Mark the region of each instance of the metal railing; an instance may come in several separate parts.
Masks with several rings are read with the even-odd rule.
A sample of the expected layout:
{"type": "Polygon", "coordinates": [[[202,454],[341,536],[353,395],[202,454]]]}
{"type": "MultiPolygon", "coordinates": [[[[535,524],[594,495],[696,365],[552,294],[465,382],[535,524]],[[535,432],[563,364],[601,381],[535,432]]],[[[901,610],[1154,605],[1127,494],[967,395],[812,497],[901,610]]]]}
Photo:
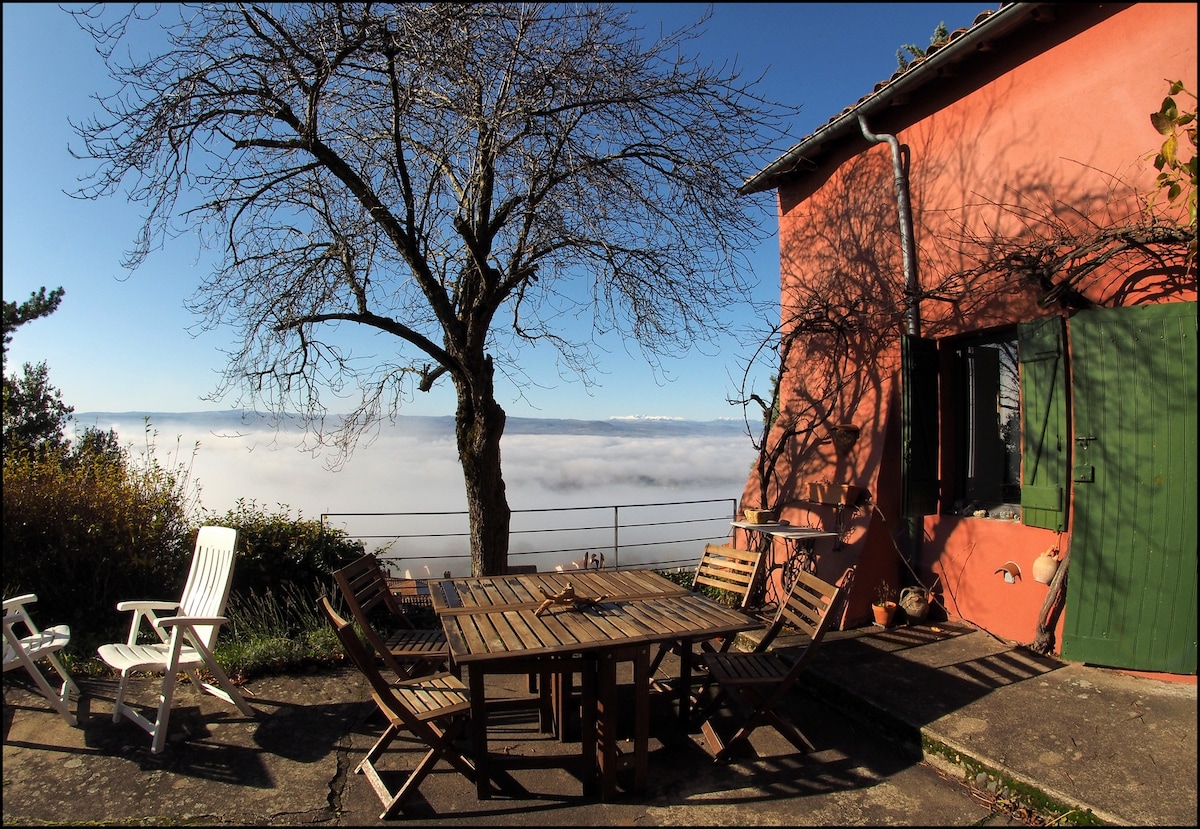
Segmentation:
{"type": "MultiPolygon", "coordinates": [[[[513,509],[510,530],[509,567],[534,567],[540,572],[600,567],[608,569],[639,567],[666,570],[694,566],[706,543],[722,543],[728,540],[738,504],[736,497],[652,503],[513,509]]],[[[445,574],[470,575],[471,569],[467,512],[322,513],[322,525],[337,527],[375,553],[395,577],[423,578],[445,574]]]]}

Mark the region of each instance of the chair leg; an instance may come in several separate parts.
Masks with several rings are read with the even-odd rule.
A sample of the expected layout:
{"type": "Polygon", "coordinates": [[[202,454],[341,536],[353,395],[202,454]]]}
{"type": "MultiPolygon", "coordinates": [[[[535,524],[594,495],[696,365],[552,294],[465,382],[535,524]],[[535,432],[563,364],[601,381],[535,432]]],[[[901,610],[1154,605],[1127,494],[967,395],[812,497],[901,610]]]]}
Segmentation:
{"type": "Polygon", "coordinates": [[[250,706],[211,653],[200,647],[200,652],[206,666],[217,680],[217,686],[203,682],[199,682],[199,687],[211,694],[237,707],[241,713],[247,716],[254,716],[255,712],[250,706]]]}
{"type": "Polygon", "coordinates": [[[710,752],[714,758],[714,762],[722,762],[727,755],[727,748],[726,744],[716,730],[711,720],[705,720],[701,726],[701,730],[710,752]]]}
{"type": "Polygon", "coordinates": [[[771,725],[800,752],[812,752],[816,750],[812,742],[797,728],[781,716],[773,712],[766,712],[765,716],[771,725]]]}
{"type": "Polygon", "coordinates": [[[75,716],[69,712],[69,697],[72,690],[78,695],[78,689],[53,654],[45,654],[64,681],[60,689],[56,692],[34,662],[22,653],[21,660],[40,691],[45,698],[64,719],[70,726],[75,726],[77,722],[75,716]]]}
{"type": "Polygon", "coordinates": [[[672,642],[665,642],[660,644],[655,655],[652,660],[649,667],[651,677],[658,670],[666,654],[675,648],[678,643],[672,642]]]}
{"type": "Polygon", "coordinates": [[[750,714],[742,719],[740,724],[728,739],[723,739],[716,728],[713,717],[707,717],[701,727],[707,743],[716,763],[725,762],[739,744],[748,742],[750,736],[763,722],[767,717],[760,709],[748,709],[742,700],[730,696],[729,701],[734,711],[740,710],[750,714]]]}
{"type": "MultiPolygon", "coordinates": [[[[773,710],[763,708],[761,699],[751,692],[740,695],[741,709],[750,711],[749,715],[742,720],[741,724],[727,740],[722,739],[714,725],[711,717],[706,717],[701,727],[715,762],[722,762],[728,759],[731,753],[739,743],[748,742],[750,735],[762,725],[770,725],[801,753],[815,751],[815,746],[801,731],[773,710]]],[[[711,703],[705,711],[710,710],[715,706],[711,703]]]]}
{"type": "MultiPolygon", "coordinates": [[[[368,752],[364,758],[356,768],[355,773],[364,775],[386,809],[390,810],[398,805],[395,799],[374,767],[374,763],[394,740],[398,733],[398,727],[394,724],[389,724],[385,731],[368,752]]],[[[382,814],[387,815],[387,811],[382,814]]]]}
{"type": "Polygon", "coordinates": [[[63,681],[59,693],[59,697],[65,704],[72,695],[78,697],[81,693],[78,687],[71,678],[55,653],[45,654],[49,662],[63,681]]]}
{"type": "Polygon", "coordinates": [[[709,719],[722,701],[726,693],[723,689],[713,690],[711,678],[705,680],[696,694],[693,703],[691,725],[700,725],[709,719]]]}
{"type": "Polygon", "coordinates": [[[174,693],[177,680],[175,671],[168,670],[164,676],[162,691],[156,719],[151,732],[153,738],[151,750],[153,754],[161,753],[164,747],[174,693]]]}
{"type": "Polygon", "coordinates": [[[129,671],[127,670],[122,672],[114,704],[113,723],[118,724],[121,722],[125,705],[124,700],[129,679],[129,671]]]}
{"type": "Polygon", "coordinates": [[[356,769],[356,773],[364,773],[375,761],[379,759],[399,734],[400,728],[394,724],[389,724],[381,736],[367,753],[364,759],[356,769]]]}
{"type": "Polygon", "coordinates": [[[475,782],[477,778],[475,764],[452,748],[452,744],[469,720],[464,717],[457,717],[450,722],[444,730],[432,725],[422,737],[429,747],[402,785],[394,794],[389,791],[374,764],[397,737],[401,728],[394,723],[389,726],[356,769],[356,773],[365,774],[384,807],[379,819],[387,820],[395,816],[409,798],[418,790],[421,783],[436,765],[439,759],[444,759],[470,781],[475,782]]]}

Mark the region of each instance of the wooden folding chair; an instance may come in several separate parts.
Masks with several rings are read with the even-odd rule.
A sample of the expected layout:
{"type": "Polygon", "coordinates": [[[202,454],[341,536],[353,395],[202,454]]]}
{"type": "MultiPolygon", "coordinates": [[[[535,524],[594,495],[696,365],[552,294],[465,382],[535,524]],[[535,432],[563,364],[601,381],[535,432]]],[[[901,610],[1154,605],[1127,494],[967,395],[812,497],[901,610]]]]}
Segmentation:
{"type": "Polygon", "coordinates": [[[701,655],[709,674],[700,698],[705,698],[714,683],[718,688],[708,701],[701,704],[698,716],[709,749],[718,763],[729,759],[731,752],[761,725],[772,726],[801,752],[814,750],[813,743],[775,710],[807,667],[829,628],[836,619],[836,609],[852,584],[855,571],[853,567],[846,570],[835,587],[804,571],[798,572],[792,587],[763,638],[752,652],[714,652],[701,655]],[[792,662],[768,649],[785,625],[794,628],[809,637],[792,662]],[[725,703],[741,721],[729,740],[723,740],[717,730],[714,717],[717,707],[725,703]]]}
{"type": "MultiPolygon", "coordinates": [[[[381,674],[374,658],[362,642],[352,623],[345,620],[334,610],[327,597],[321,597],[320,608],[336,632],[348,657],[369,682],[373,699],[389,724],[354,772],[365,775],[385,808],[378,818],[383,821],[394,816],[417,791],[422,781],[436,765],[442,758],[473,783],[477,778],[474,761],[454,747],[454,742],[470,720],[470,696],[467,688],[458,677],[445,672],[388,682],[381,674]],[[429,748],[395,793],[389,789],[376,765],[390,745],[406,730],[429,748]]],[[[504,772],[496,771],[507,791],[520,786],[504,772]]]]}
{"type": "MultiPolygon", "coordinates": [[[[703,588],[713,588],[732,594],[740,607],[746,610],[752,592],[760,576],[762,552],[742,550],[726,545],[707,544],[694,575],[691,589],[696,593],[703,588]]],[[[660,645],[650,664],[650,676],[655,677],[665,656],[672,651],[684,658],[681,650],[684,646],[683,642],[669,641],[660,645]]],[[[732,643],[732,638],[722,639],[717,645],[707,641],[701,643],[701,649],[707,652],[727,651],[732,643]]],[[[652,684],[658,691],[672,691],[669,679],[652,679],[652,684]]],[[[684,693],[688,689],[678,689],[684,693]]]]}
{"type": "MultiPolygon", "coordinates": [[[[440,630],[415,628],[389,588],[386,577],[376,557],[371,553],[332,573],[347,606],[380,659],[399,677],[408,678],[447,669],[450,662],[449,650],[444,633],[440,630]],[[388,627],[400,626],[383,637],[372,622],[372,613],[381,606],[387,613],[382,616],[388,627]]],[[[453,673],[459,673],[451,666],[453,673]]]]}

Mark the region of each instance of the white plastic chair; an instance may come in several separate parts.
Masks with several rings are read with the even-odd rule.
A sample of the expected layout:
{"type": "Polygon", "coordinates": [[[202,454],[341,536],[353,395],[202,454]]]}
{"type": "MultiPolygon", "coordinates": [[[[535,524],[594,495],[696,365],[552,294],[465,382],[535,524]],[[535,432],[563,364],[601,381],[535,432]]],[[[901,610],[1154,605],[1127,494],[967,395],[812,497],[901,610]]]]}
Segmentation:
{"type": "Polygon", "coordinates": [[[122,611],[130,610],[134,613],[127,643],[102,645],[98,650],[100,658],[113,669],[121,671],[121,679],[115,703],[113,722],[120,722],[122,716],[128,717],[153,736],[151,753],[160,753],[164,746],[178,671],[185,671],[194,685],[237,707],[244,715],[253,716],[254,712],[217,662],[212,651],[220,625],[227,621],[223,614],[230,590],[238,531],[230,528],[208,526],[200,528],[187,582],[179,602],[145,601],[120,602],[116,607],[122,611]],[[124,697],[131,672],[164,672],[156,719],[152,722],[124,703],[124,697]],[[161,642],[153,644],[137,644],[143,618],[149,622],[161,642]],[[217,680],[217,686],[202,681],[197,670],[203,664],[217,680]],[[156,611],[172,611],[171,616],[159,617],[156,611]]]}
{"type": "Polygon", "coordinates": [[[56,625],[41,631],[32,621],[25,607],[37,601],[36,594],[27,594],[3,600],[4,623],[3,673],[18,667],[24,667],[35,682],[39,690],[70,726],[76,725],[76,718],[69,710],[69,700],[71,695],[77,696],[81,693],[55,654],[70,642],[70,628],[66,625],[56,625]],[[56,692],[36,664],[42,658],[46,659],[62,680],[61,688],[56,692]],[[26,631],[25,636],[14,628],[20,624],[26,631]]]}

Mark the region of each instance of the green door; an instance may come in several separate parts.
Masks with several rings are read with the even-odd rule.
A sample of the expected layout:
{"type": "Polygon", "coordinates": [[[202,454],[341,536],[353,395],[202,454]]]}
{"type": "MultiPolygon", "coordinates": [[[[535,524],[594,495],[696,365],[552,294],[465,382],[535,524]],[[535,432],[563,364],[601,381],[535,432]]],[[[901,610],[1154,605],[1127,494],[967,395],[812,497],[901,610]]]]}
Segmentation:
{"type": "Polygon", "coordinates": [[[1196,674],[1197,663],[1197,310],[1195,302],[1079,312],[1070,322],[1075,453],[1073,469],[1074,515],[1062,649],[1063,658],[1120,668],[1196,674]]]}

